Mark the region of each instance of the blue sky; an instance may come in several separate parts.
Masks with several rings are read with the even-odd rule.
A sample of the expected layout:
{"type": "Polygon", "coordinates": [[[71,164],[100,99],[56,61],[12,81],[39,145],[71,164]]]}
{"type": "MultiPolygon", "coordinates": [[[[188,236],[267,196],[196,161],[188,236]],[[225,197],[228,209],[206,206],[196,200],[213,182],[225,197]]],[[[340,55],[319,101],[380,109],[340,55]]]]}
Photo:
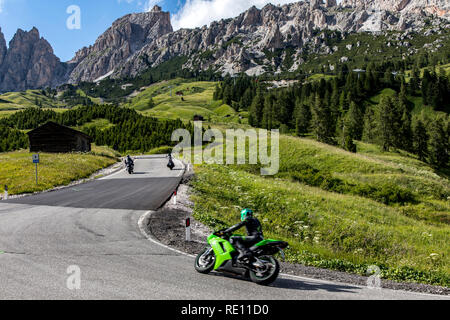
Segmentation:
{"type": "Polygon", "coordinates": [[[236,16],[254,5],[261,7],[270,2],[274,4],[283,4],[297,1],[295,0],[0,0],[0,27],[5,36],[7,43],[11,40],[18,28],[29,31],[33,26],[38,28],[41,36],[48,40],[52,46],[56,55],[63,61],[68,61],[74,56],[75,52],[84,46],[88,46],[94,43],[98,36],[111,26],[112,22],[126,14],[136,12],[143,12],[157,4],[172,14],[172,23],[175,29],[183,27],[200,27],[213,21],[236,16]],[[65,13],[70,5],[77,5],[81,11],[81,29],[71,30],[66,27],[66,22],[71,14],[65,13]]]}
{"type": "MultiPolygon", "coordinates": [[[[57,56],[63,61],[69,60],[74,56],[75,52],[85,46],[93,44],[99,35],[103,33],[115,20],[126,14],[134,12],[143,12],[147,1],[112,0],[0,0],[3,3],[0,15],[0,26],[5,36],[7,43],[11,40],[18,28],[29,31],[33,26],[38,28],[42,37],[48,40],[52,46],[57,56]],[[66,26],[66,22],[70,15],[65,12],[70,5],[78,5],[81,10],[81,29],[77,30],[69,30],[66,26]]],[[[177,1],[165,1],[164,8],[173,12],[177,11],[177,1]]]]}

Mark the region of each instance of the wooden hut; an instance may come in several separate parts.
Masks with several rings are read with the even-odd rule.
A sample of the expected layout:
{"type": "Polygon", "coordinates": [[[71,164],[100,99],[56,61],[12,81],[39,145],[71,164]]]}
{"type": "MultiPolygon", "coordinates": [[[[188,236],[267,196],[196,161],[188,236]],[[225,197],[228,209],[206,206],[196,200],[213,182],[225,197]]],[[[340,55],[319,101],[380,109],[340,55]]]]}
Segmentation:
{"type": "Polygon", "coordinates": [[[83,133],[65,126],[63,126],[53,122],[47,122],[47,123],[33,130],[28,133],[30,145],[30,152],[66,153],[69,152],[91,152],[91,146],[92,138],[83,133]]]}

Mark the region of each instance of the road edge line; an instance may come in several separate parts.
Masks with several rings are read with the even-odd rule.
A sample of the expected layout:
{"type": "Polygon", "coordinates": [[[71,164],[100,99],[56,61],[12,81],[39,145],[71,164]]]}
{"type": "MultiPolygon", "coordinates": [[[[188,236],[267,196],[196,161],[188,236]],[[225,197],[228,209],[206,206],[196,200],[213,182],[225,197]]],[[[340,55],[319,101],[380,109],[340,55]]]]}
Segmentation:
{"type": "Polygon", "coordinates": [[[152,210],[146,212],[139,218],[138,223],[138,227],[141,233],[145,238],[153,243],[172,251],[180,254],[186,256],[190,257],[195,258],[195,256],[181,251],[173,248],[162,243],[154,237],[151,233],[151,232],[147,231],[146,225],[148,225],[149,224],[145,222],[148,222],[153,214],[156,212],[152,210]]]}

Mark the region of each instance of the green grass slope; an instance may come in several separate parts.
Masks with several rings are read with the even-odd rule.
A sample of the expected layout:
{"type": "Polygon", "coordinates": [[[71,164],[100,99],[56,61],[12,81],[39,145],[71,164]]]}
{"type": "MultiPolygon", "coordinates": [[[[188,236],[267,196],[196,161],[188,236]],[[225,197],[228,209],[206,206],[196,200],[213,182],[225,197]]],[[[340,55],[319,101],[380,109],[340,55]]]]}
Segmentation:
{"type": "Polygon", "coordinates": [[[369,266],[375,264],[381,268],[383,278],[406,281],[414,281],[449,286],[450,282],[450,205],[449,201],[450,189],[448,177],[437,173],[427,165],[404,153],[382,153],[377,146],[358,143],[359,154],[355,154],[311,140],[285,136],[280,137],[280,172],[274,177],[261,177],[258,165],[227,166],[209,165],[197,166],[197,177],[193,182],[195,207],[194,214],[201,221],[215,228],[237,223],[239,208],[250,207],[254,208],[263,224],[266,237],[283,239],[291,244],[288,254],[289,261],[327,268],[364,274],[369,266]]]}
{"type": "Polygon", "coordinates": [[[24,109],[28,107],[35,107],[37,102],[44,108],[54,108],[63,107],[62,103],[54,99],[52,99],[46,96],[39,90],[28,90],[21,92],[11,92],[0,95],[0,111],[12,111],[24,109]]]}
{"type": "Polygon", "coordinates": [[[212,115],[214,106],[211,106],[212,97],[215,86],[215,82],[188,82],[182,79],[174,79],[176,80],[165,81],[152,85],[145,89],[136,96],[131,98],[127,106],[142,112],[146,115],[163,118],[192,120],[193,116],[197,114],[204,116],[212,115]],[[156,106],[150,110],[148,105],[151,98],[156,106]],[[183,92],[183,96],[177,96],[176,92],[183,92]]]}
{"type": "Polygon", "coordinates": [[[179,119],[191,121],[195,115],[203,116],[206,121],[217,123],[226,123],[233,122],[237,123],[245,117],[246,112],[239,114],[230,106],[224,104],[220,101],[213,101],[213,94],[215,90],[216,82],[207,82],[203,81],[191,82],[184,79],[175,79],[173,80],[160,82],[152,85],[129,97],[129,101],[123,105],[137,110],[148,116],[160,118],[173,119],[179,119]],[[149,106],[149,102],[151,98],[156,106],[152,108],[149,106]],[[177,95],[176,92],[182,92],[182,95],[177,95]]]}
{"type": "Polygon", "coordinates": [[[29,193],[47,190],[59,186],[66,185],[73,181],[89,177],[92,174],[101,169],[109,166],[117,162],[118,154],[112,149],[105,147],[98,147],[94,145],[91,153],[70,153],[58,154],[40,153],[40,163],[38,166],[38,184],[36,184],[35,177],[35,166],[32,162],[32,154],[25,150],[6,153],[0,153],[0,193],[4,193],[4,185],[8,185],[9,190],[9,194],[18,194],[29,193]]]}

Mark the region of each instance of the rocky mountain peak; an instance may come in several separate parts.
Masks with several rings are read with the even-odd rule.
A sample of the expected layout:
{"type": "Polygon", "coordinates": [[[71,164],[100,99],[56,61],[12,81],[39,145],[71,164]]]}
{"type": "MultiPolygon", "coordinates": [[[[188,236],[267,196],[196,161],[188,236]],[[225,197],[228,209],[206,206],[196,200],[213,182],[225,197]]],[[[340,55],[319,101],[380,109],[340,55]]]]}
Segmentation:
{"type": "Polygon", "coordinates": [[[97,39],[94,45],[87,48],[86,47],[77,52],[75,57],[69,62],[75,67],[70,77],[70,82],[76,83],[80,81],[93,81],[111,73],[133,54],[144,46],[152,42],[156,39],[164,35],[173,31],[170,19],[170,13],[162,11],[161,7],[155,6],[151,11],[143,13],[136,13],[127,15],[115,21],[110,28],[97,39]]]}
{"type": "Polygon", "coordinates": [[[0,70],[2,65],[2,64],[7,52],[6,39],[5,41],[4,35],[1,30],[1,27],[0,29],[0,70]]]}
{"type": "Polygon", "coordinates": [[[152,8],[151,12],[162,12],[162,8],[160,6],[156,5],[152,8]]]}
{"type": "Polygon", "coordinates": [[[0,37],[0,61],[2,61],[0,68],[0,92],[23,90],[30,88],[41,88],[54,85],[61,81],[64,73],[64,66],[54,54],[51,45],[43,38],[41,38],[37,28],[33,28],[29,32],[20,29],[16,32],[7,49],[4,40],[3,33],[0,37]]]}
{"type": "MultiPolygon", "coordinates": [[[[301,63],[301,56],[304,48],[308,46],[331,53],[333,48],[326,47],[317,35],[317,30],[327,29],[338,32],[357,32],[418,31],[426,25],[425,20],[429,18],[420,11],[409,10],[410,6],[427,6],[434,3],[441,9],[446,7],[441,0],[345,0],[338,6],[336,0],[311,0],[309,1],[299,1],[281,6],[269,4],[260,9],[252,7],[235,18],[214,22],[208,27],[192,29],[184,29],[169,33],[144,46],[128,58],[120,69],[115,72],[112,77],[136,76],[150,66],[154,67],[177,56],[187,56],[189,61],[182,67],[193,70],[205,70],[212,68],[224,74],[233,74],[244,71],[253,75],[262,73],[268,69],[279,73],[277,62],[267,52],[275,53],[277,49],[290,48],[293,62],[292,68],[301,63]],[[351,6],[353,10],[346,8],[351,6]]],[[[437,18],[432,20],[439,24],[437,18]]]]}
{"type": "Polygon", "coordinates": [[[344,7],[361,8],[367,10],[383,10],[395,12],[400,12],[404,14],[408,14],[412,13],[419,14],[424,12],[448,19],[450,19],[450,0],[343,0],[340,5],[344,7]]]}

